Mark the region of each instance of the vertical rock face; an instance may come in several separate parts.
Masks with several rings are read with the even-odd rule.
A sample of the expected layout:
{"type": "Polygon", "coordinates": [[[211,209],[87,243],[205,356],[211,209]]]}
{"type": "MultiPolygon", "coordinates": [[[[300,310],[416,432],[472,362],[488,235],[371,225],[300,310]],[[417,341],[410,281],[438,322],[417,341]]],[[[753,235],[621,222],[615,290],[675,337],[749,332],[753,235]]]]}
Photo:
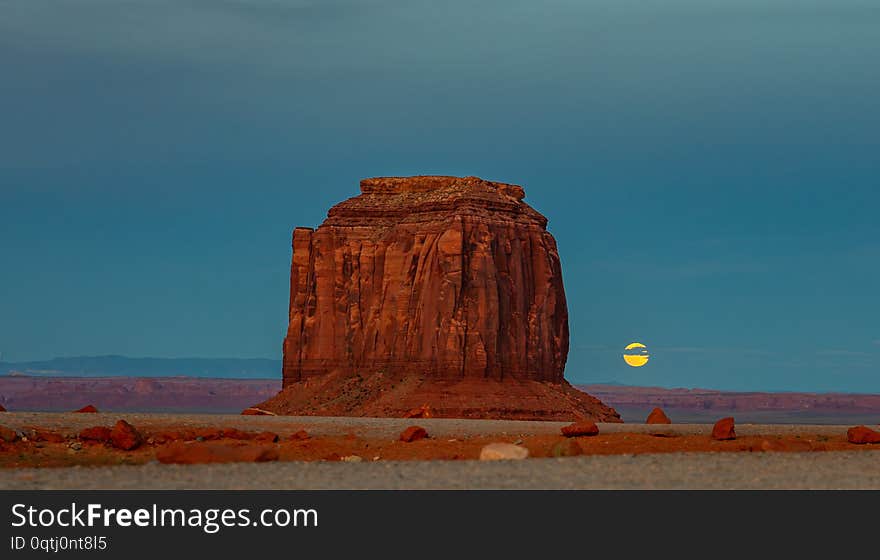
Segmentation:
{"type": "MultiPolygon", "coordinates": [[[[562,379],[569,346],[568,317],[559,256],[554,238],[546,229],[547,219],[524,202],[522,187],[470,177],[421,176],[365,179],[361,183],[361,194],[331,208],[325,221],[318,229],[298,228],[294,231],[288,332],[284,342],[283,375],[286,397],[262,405],[286,413],[397,414],[396,405],[375,405],[393,388],[418,378],[400,408],[418,406],[423,396],[442,416],[447,402],[445,415],[482,416],[512,416],[503,410],[522,410],[520,417],[536,416],[528,411],[545,405],[523,404],[514,396],[506,404],[504,394],[525,391],[533,401],[544,390],[526,384],[533,383],[552,384],[577,401],[583,394],[573,389],[562,379]],[[361,381],[345,390],[364,395],[344,410],[322,408],[320,402],[341,399],[339,387],[355,378],[361,381]],[[319,402],[311,410],[303,400],[308,394],[310,403],[319,402]],[[468,399],[467,391],[485,395],[468,399]],[[376,375],[388,381],[385,390],[376,375]],[[485,399],[487,391],[498,398],[485,399]]],[[[617,416],[606,408],[608,420],[617,416]]]]}
{"type": "Polygon", "coordinates": [[[371,178],[361,182],[361,195],[331,208],[327,220],[316,231],[300,228],[294,231],[289,330],[284,345],[284,384],[336,370],[357,373],[383,371],[389,374],[419,372],[428,377],[514,378],[561,382],[568,351],[568,318],[559,257],[554,239],[546,230],[547,219],[523,202],[523,188],[472,177],[371,178]]]}

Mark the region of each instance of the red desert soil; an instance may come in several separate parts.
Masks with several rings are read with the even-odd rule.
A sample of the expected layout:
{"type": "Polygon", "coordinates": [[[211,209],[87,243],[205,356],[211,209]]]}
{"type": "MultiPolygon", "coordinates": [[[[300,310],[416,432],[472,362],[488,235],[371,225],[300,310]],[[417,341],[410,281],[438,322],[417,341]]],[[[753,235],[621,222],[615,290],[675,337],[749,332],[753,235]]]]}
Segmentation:
{"type": "MultiPolygon", "coordinates": [[[[409,443],[389,438],[363,438],[352,434],[304,439],[306,434],[280,434],[279,443],[272,443],[275,434],[242,431],[234,429],[197,429],[181,430],[170,427],[152,429],[143,433],[144,443],[129,452],[116,449],[113,444],[82,438],[69,438],[60,443],[48,430],[35,430],[43,441],[0,442],[0,468],[130,465],[142,464],[160,459],[166,462],[223,462],[227,460],[275,460],[286,461],[337,461],[356,456],[360,460],[477,460],[484,445],[496,442],[515,443],[529,449],[531,458],[542,458],[560,455],[561,444],[567,440],[562,435],[500,436],[480,436],[452,439],[430,437],[409,443]],[[189,445],[193,451],[181,460],[177,460],[189,445]]],[[[805,433],[783,436],[742,436],[730,441],[715,441],[708,435],[676,435],[661,437],[644,434],[619,432],[574,438],[584,455],[638,454],[688,452],[782,452],[880,450],[880,446],[850,444],[845,433],[831,436],[805,433]]]]}

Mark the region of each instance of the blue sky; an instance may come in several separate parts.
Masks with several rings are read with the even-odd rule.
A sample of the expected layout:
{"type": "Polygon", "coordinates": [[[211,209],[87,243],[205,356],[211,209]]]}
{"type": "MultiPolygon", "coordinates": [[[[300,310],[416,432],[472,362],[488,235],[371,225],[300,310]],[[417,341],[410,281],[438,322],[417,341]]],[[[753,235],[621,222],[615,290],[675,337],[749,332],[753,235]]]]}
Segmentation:
{"type": "Polygon", "coordinates": [[[320,224],[329,206],[356,193],[359,178],[378,175],[467,174],[524,185],[529,203],[548,216],[561,250],[571,315],[572,348],[566,377],[574,380],[751,390],[880,390],[880,219],[880,157],[880,6],[873,0],[486,1],[120,0],[0,0],[0,351],[8,361],[82,355],[278,357],[285,328],[291,228],[320,224]],[[633,339],[647,343],[654,357],[646,368],[630,369],[619,356],[633,339]]]}

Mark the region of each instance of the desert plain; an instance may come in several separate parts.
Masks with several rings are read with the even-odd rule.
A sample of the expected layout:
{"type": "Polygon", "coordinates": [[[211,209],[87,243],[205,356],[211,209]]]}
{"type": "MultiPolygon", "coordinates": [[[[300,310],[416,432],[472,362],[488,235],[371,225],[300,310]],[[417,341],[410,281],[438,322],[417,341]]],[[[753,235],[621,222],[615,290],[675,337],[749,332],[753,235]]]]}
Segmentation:
{"type": "Polygon", "coordinates": [[[880,488],[880,445],[850,443],[847,426],[736,424],[734,439],[720,441],[712,437],[712,424],[641,424],[599,423],[597,436],[563,437],[564,422],[419,418],[367,418],[157,414],[8,412],[0,414],[0,424],[16,435],[0,443],[0,489],[372,489],[683,489],[880,488]],[[524,460],[480,460],[482,449],[497,442],[529,450],[524,460]],[[401,436],[414,426],[424,429],[424,435],[405,442],[401,436]],[[116,432],[113,439],[91,439],[97,427],[116,432]],[[121,419],[134,430],[136,441],[115,429],[121,419]]]}

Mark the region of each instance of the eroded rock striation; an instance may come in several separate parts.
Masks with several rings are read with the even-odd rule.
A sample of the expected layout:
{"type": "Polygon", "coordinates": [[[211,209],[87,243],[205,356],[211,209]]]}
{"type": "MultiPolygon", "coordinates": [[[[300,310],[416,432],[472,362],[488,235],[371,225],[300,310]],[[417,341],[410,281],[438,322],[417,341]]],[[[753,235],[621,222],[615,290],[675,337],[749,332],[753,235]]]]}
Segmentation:
{"type": "Polygon", "coordinates": [[[361,181],[361,194],[333,207],[318,229],[298,228],[294,231],[288,332],[284,342],[283,393],[259,407],[283,413],[394,415],[428,405],[440,416],[531,417],[620,419],[614,411],[567,384],[563,377],[569,346],[568,317],[559,256],[554,238],[546,229],[547,219],[523,201],[525,194],[520,186],[467,177],[423,176],[374,178],[361,181]]]}

